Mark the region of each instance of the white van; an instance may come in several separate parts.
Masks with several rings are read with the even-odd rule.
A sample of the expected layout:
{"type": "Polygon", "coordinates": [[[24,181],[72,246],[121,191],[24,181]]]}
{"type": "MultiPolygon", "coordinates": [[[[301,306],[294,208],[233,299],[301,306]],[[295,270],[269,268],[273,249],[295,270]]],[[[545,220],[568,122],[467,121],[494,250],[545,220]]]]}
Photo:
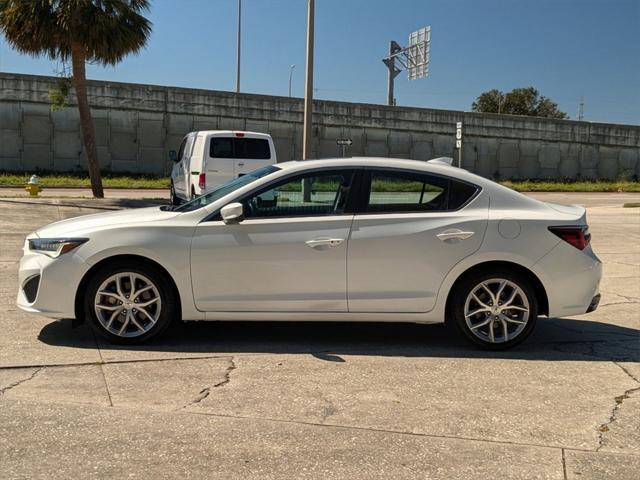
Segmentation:
{"type": "Polygon", "coordinates": [[[237,131],[215,131],[193,131],[184,137],[177,154],[172,150],[169,156],[175,163],[171,173],[171,202],[175,205],[188,201],[214,188],[242,175],[258,168],[276,163],[277,159],[273,141],[270,135],[262,133],[237,131]]]}

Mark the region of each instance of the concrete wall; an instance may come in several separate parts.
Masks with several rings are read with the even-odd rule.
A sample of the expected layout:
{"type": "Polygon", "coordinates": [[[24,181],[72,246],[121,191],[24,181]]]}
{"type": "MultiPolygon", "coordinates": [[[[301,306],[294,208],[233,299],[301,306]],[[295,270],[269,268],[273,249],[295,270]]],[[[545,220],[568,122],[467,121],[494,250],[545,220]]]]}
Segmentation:
{"type": "MultiPolygon", "coordinates": [[[[313,150],[315,158],[339,156],[341,151],[334,141],[342,137],[352,138],[354,143],[346,150],[349,156],[384,156],[425,160],[438,156],[455,156],[455,122],[464,121],[463,167],[491,178],[639,178],[640,174],[640,126],[604,124],[514,116],[325,101],[316,101],[314,105],[314,127],[313,150]]],[[[232,129],[268,132],[273,136],[280,161],[301,157],[303,106],[302,100],[283,97],[108,82],[90,81],[89,92],[96,128],[99,160],[103,168],[118,171],[166,174],[171,168],[167,151],[178,148],[182,135],[192,130],[209,129],[232,129]]],[[[48,89],[55,85],[55,78],[39,76],[0,73],[0,169],[29,171],[44,170],[72,170],[87,168],[74,96],[68,100],[72,107],[55,112],[49,112],[48,89]]]]}

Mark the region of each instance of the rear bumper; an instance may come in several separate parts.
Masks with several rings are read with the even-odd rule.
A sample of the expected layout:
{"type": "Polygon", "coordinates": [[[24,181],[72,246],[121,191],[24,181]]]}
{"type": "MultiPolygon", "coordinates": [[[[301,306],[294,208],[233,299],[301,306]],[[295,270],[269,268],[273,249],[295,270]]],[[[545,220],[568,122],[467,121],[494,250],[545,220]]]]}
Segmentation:
{"type": "Polygon", "coordinates": [[[580,315],[593,311],[597,307],[600,297],[599,286],[602,275],[602,263],[589,246],[581,251],[565,242],[561,242],[533,266],[534,270],[543,283],[549,302],[549,317],[556,317],[580,315]]]}

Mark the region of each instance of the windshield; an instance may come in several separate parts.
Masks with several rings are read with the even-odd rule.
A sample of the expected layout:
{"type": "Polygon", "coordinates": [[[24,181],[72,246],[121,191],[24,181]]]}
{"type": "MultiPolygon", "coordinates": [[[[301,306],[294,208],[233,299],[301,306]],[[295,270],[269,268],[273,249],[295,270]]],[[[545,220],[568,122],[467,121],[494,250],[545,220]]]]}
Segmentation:
{"type": "Polygon", "coordinates": [[[192,211],[214,202],[231,193],[249,184],[258,179],[268,175],[281,169],[273,165],[269,165],[252,171],[244,175],[234,179],[200,196],[185,204],[174,208],[174,211],[184,212],[188,211],[192,211]]]}

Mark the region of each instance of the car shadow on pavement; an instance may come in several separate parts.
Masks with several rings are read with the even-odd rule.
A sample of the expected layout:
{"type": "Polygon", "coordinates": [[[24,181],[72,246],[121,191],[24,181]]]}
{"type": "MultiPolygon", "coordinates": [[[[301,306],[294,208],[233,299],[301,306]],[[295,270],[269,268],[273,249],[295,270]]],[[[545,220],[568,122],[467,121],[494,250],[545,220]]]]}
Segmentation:
{"type": "MultiPolygon", "coordinates": [[[[98,339],[97,344],[101,349],[147,352],[186,353],[200,353],[204,356],[249,353],[273,353],[310,354],[323,361],[344,362],[342,355],[362,355],[420,357],[487,358],[568,361],[638,361],[640,357],[640,330],[632,328],[593,321],[573,319],[544,318],[539,320],[535,332],[523,344],[504,352],[486,351],[467,343],[460,335],[441,324],[427,325],[397,323],[321,322],[178,322],[160,339],[147,345],[137,346],[113,345],[98,339]]],[[[39,340],[49,345],[79,348],[96,348],[96,342],[87,324],[72,329],[70,320],[48,323],[39,333],[39,340]]]]}

